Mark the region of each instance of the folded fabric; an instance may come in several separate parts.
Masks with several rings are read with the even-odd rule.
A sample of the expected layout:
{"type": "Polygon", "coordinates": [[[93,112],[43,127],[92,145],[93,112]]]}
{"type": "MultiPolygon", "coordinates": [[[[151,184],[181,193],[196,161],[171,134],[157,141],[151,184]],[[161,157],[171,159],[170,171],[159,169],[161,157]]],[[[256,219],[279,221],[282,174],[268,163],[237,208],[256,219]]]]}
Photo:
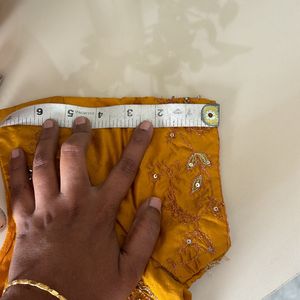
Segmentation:
{"type": "MultiPolygon", "coordinates": [[[[209,268],[221,259],[230,246],[229,231],[222,194],[219,169],[219,142],[218,129],[210,127],[185,127],[169,128],[155,128],[152,141],[144,156],[137,176],[126,197],[121,204],[116,225],[116,230],[119,242],[121,245],[129,229],[139,205],[149,196],[156,196],[162,199],[162,213],[161,232],[152,256],[141,280],[128,299],[165,300],[192,299],[188,287],[209,268]]],[[[15,225],[11,213],[8,165],[12,148],[22,147],[26,153],[29,170],[31,169],[35,150],[42,126],[26,125],[0,127],[0,162],[6,195],[8,214],[8,231],[0,253],[0,292],[7,280],[9,266],[13,252],[15,233],[15,225]]],[[[132,133],[133,128],[93,128],[91,142],[87,151],[87,165],[91,183],[97,185],[105,180],[113,166],[117,163],[132,133]]],[[[156,98],[152,97],[102,98],[53,97],[28,102],[12,107],[0,110],[0,122],[13,112],[25,107],[42,103],[61,103],[89,107],[98,107],[128,104],[205,103],[215,104],[211,100],[196,98],[156,98]]],[[[60,128],[59,147],[72,133],[71,128],[60,128]]],[[[59,148],[56,155],[58,167],[60,153],[59,148]]]]}

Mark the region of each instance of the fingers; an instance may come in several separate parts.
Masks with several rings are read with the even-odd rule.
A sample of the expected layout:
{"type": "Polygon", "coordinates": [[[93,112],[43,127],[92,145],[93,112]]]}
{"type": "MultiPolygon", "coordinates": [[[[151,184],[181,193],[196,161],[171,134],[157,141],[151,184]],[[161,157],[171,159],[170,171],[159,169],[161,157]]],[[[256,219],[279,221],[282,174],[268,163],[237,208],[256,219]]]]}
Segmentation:
{"type": "Polygon", "coordinates": [[[73,133],[63,144],[61,148],[60,163],[61,192],[63,194],[76,194],[76,188],[90,187],[90,182],[87,168],[86,159],[86,152],[91,136],[91,127],[90,122],[87,118],[83,117],[78,117],[75,121],[73,125],[73,133]]]}
{"type": "Polygon", "coordinates": [[[126,195],[131,185],[134,180],[139,167],[140,163],[149,144],[151,140],[153,132],[153,128],[151,122],[147,121],[144,121],[135,129],[128,144],[125,149],[119,162],[115,166],[110,173],[106,181],[102,184],[101,189],[105,194],[109,195],[109,205],[113,210],[116,213],[120,204],[122,200],[126,195]]]}
{"type": "Polygon", "coordinates": [[[52,199],[59,193],[59,189],[57,176],[55,164],[55,157],[57,149],[58,137],[59,132],[59,128],[57,124],[54,120],[49,119],[44,122],[43,127],[36,150],[33,161],[33,170],[32,179],[33,183],[37,209],[44,208],[46,203],[45,203],[48,199],[52,199]]]}
{"type": "Polygon", "coordinates": [[[13,216],[17,223],[23,215],[28,215],[32,214],[35,208],[34,197],[33,191],[28,176],[28,170],[25,156],[23,150],[19,148],[13,150],[9,165],[9,180],[11,196],[11,204],[12,208],[13,216]]]}
{"type": "Polygon", "coordinates": [[[134,286],[141,277],[153,251],[155,245],[160,232],[161,204],[161,199],[153,197],[144,202],[138,211],[134,222],[129,232],[120,254],[120,268],[119,272],[124,276],[131,279],[134,286]]]}

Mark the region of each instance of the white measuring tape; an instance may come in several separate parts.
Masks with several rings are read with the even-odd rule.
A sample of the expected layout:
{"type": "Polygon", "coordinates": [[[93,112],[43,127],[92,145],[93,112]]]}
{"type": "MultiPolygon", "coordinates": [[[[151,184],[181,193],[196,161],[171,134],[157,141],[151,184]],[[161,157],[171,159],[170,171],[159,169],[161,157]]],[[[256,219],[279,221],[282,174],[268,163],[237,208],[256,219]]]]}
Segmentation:
{"type": "Polygon", "coordinates": [[[101,107],[86,107],[56,103],[43,103],[22,108],[9,115],[0,123],[0,127],[19,125],[42,125],[45,120],[49,118],[56,120],[60,127],[66,127],[71,128],[74,119],[79,116],[84,116],[89,119],[93,128],[135,128],[142,120],[147,120],[151,121],[154,127],[217,127],[219,124],[219,104],[162,104],[154,105],[142,104],[120,105],[101,107]]]}

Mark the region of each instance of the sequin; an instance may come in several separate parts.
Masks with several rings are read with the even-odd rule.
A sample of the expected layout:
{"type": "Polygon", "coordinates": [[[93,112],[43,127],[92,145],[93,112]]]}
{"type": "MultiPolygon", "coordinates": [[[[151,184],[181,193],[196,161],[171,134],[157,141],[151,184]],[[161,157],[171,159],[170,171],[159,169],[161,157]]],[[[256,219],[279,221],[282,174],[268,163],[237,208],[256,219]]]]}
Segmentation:
{"type": "Polygon", "coordinates": [[[220,211],[219,210],[219,208],[215,206],[214,208],[213,206],[213,211],[216,212],[220,211]]]}
{"type": "Polygon", "coordinates": [[[192,192],[195,192],[200,189],[202,182],[202,176],[200,175],[201,176],[197,176],[194,180],[192,188],[192,192]]]}
{"type": "Polygon", "coordinates": [[[156,173],[154,173],[153,176],[154,179],[158,179],[158,174],[156,173]]]}
{"type": "Polygon", "coordinates": [[[186,242],[187,244],[191,244],[192,242],[192,240],[191,239],[187,239],[186,242]]]}
{"type": "Polygon", "coordinates": [[[171,132],[169,136],[172,138],[175,138],[175,133],[173,132],[171,132]]]}
{"type": "Polygon", "coordinates": [[[195,165],[197,163],[196,158],[197,157],[193,154],[192,154],[189,159],[187,163],[187,169],[192,169],[195,165]]]}

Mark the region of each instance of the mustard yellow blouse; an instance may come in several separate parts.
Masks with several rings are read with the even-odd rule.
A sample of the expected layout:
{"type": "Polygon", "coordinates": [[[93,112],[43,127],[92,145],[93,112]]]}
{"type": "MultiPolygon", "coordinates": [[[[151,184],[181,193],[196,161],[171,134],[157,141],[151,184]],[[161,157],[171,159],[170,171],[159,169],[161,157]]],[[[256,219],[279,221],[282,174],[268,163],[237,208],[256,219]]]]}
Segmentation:
{"type": "MultiPolygon", "coordinates": [[[[135,181],[121,205],[116,228],[118,239],[121,244],[134,218],[136,210],[143,200],[151,195],[159,197],[163,200],[162,213],[161,233],[151,259],[140,282],[128,299],[161,300],[186,300],[191,299],[191,294],[188,289],[192,283],[200,277],[209,268],[221,259],[230,246],[229,230],[222,195],[219,168],[219,140],[217,128],[155,128],[152,141],[143,159],[135,181]]],[[[40,126],[16,125],[0,128],[0,162],[6,195],[8,210],[8,232],[0,253],[0,293],[7,279],[9,266],[13,250],[15,234],[15,225],[11,214],[8,166],[11,150],[16,147],[22,147],[27,155],[28,167],[31,168],[37,142],[41,130],[40,126]]],[[[91,182],[96,185],[105,179],[120,157],[125,146],[128,142],[133,128],[92,129],[92,140],[87,153],[87,164],[91,182]]],[[[61,103],[91,107],[97,107],[124,104],[148,104],[171,103],[216,103],[207,99],[189,98],[178,98],[166,99],[149,97],[133,98],[94,98],[53,97],[28,102],[12,107],[0,110],[0,121],[4,120],[10,113],[27,106],[40,103],[61,103]]],[[[59,147],[71,134],[71,128],[60,128],[59,147]]],[[[56,158],[59,164],[59,150],[56,158]]]]}

